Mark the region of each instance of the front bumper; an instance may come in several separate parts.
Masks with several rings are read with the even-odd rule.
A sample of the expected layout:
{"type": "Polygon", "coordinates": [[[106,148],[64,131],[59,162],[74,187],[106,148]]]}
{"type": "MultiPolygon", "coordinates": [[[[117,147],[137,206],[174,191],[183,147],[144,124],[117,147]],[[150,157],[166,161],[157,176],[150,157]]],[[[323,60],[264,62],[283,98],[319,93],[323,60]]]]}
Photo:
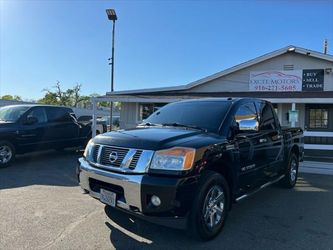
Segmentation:
{"type": "MultiPolygon", "coordinates": [[[[146,174],[127,174],[111,172],[91,166],[83,157],[78,160],[77,174],[80,186],[96,199],[100,199],[100,189],[102,188],[116,193],[116,208],[122,209],[128,212],[150,221],[160,224],[170,226],[168,222],[174,219],[181,221],[186,217],[191,207],[197,185],[197,178],[193,177],[189,178],[150,176],[146,174]],[[152,195],[157,195],[161,200],[161,205],[156,207],[151,204],[150,199],[152,195]]],[[[171,227],[184,228],[183,222],[177,223],[172,222],[171,227]]]]}

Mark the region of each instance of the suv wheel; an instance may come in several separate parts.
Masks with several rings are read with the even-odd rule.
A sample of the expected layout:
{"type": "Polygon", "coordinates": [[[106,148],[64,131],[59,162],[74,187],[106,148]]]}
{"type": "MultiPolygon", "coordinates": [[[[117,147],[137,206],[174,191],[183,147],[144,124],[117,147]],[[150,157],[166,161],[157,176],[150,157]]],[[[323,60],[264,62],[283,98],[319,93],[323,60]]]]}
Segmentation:
{"type": "Polygon", "coordinates": [[[200,181],[198,194],[194,202],[193,208],[190,215],[189,228],[194,236],[202,240],[208,240],[214,238],[222,229],[224,225],[227,215],[230,201],[229,188],[227,182],[223,176],[215,172],[211,171],[206,171],[208,172],[204,173],[200,181]]]}
{"type": "Polygon", "coordinates": [[[11,164],[15,157],[15,151],[14,147],[10,142],[4,141],[0,141],[0,168],[5,167],[6,167],[11,164]]]}
{"type": "Polygon", "coordinates": [[[297,181],[298,175],[299,162],[297,156],[296,157],[295,153],[291,153],[288,163],[286,174],[283,180],[283,185],[288,188],[293,188],[295,185],[297,181]]]}

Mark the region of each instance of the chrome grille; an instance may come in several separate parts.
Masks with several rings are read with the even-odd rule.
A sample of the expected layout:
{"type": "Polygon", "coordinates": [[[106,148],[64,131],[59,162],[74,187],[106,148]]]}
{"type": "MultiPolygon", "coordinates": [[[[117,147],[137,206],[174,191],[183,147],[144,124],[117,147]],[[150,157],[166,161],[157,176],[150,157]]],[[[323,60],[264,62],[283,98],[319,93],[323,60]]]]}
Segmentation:
{"type": "Polygon", "coordinates": [[[100,163],[103,165],[111,165],[115,167],[120,167],[122,162],[124,159],[129,150],[130,149],[119,148],[107,146],[103,146],[101,153],[100,159],[100,163]],[[111,151],[112,152],[116,152],[118,156],[116,161],[112,163],[109,158],[110,158],[111,151]]]}
{"type": "Polygon", "coordinates": [[[135,154],[132,159],[131,164],[130,162],[129,168],[133,169],[135,168],[140,157],[142,153],[142,150],[137,150],[135,154]]]}
{"type": "Polygon", "coordinates": [[[93,149],[93,161],[96,162],[97,162],[98,157],[98,153],[100,146],[101,145],[95,145],[93,149]]]}
{"type": "Polygon", "coordinates": [[[95,144],[91,153],[92,155],[91,159],[92,159],[91,163],[97,168],[101,168],[107,170],[119,172],[138,173],[145,173],[148,168],[155,151],[150,150],[145,150],[129,148],[125,148],[105,145],[95,144]],[[117,154],[117,159],[113,162],[110,161],[110,153],[117,154]]]}

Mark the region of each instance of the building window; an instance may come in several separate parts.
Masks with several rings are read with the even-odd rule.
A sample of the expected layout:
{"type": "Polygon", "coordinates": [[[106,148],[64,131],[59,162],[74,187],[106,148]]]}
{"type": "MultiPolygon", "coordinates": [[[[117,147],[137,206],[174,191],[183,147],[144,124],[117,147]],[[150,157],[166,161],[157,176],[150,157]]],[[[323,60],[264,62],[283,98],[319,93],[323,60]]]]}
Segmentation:
{"type": "Polygon", "coordinates": [[[328,109],[310,109],[309,122],[309,128],[318,128],[327,129],[328,127],[328,109]]]}

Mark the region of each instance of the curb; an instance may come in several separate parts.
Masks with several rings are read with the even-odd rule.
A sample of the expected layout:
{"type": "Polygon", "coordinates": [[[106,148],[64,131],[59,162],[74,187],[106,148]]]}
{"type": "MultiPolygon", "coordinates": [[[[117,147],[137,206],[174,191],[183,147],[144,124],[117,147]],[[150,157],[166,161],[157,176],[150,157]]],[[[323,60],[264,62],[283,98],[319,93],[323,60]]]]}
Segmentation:
{"type": "Polygon", "coordinates": [[[333,163],[329,162],[308,161],[303,161],[305,162],[301,162],[299,168],[299,172],[304,173],[310,173],[328,175],[333,175],[333,163]]]}

